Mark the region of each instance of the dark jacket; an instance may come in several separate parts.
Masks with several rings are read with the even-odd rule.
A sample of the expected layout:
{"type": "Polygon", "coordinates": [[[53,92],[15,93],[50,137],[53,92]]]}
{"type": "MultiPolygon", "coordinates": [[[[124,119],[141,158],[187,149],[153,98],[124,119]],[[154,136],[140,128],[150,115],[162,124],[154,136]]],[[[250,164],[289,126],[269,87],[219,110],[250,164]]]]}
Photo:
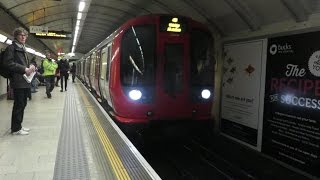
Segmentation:
{"type": "Polygon", "coordinates": [[[32,58],[30,61],[30,64],[33,64],[37,69],[37,63],[35,59],[36,58],[32,58]]]}
{"type": "Polygon", "coordinates": [[[71,67],[70,73],[71,72],[73,74],[77,73],[76,72],[76,65],[74,63],[71,67]]]}
{"type": "Polygon", "coordinates": [[[29,67],[29,63],[27,61],[25,51],[24,49],[19,47],[14,42],[6,48],[4,55],[4,65],[12,72],[12,76],[10,79],[10,84],[12,88],[29,88],[32,86],[23,78],[23,74],[25,74],[25,68],[29,67]]]}
{"type": "Polygon", "coordinates": [[[69,71],[70,67],[68,62],[65,60],[60,60],[58,63],[58,68],[60,72],[60,73],[65,74],[69,71]]]}

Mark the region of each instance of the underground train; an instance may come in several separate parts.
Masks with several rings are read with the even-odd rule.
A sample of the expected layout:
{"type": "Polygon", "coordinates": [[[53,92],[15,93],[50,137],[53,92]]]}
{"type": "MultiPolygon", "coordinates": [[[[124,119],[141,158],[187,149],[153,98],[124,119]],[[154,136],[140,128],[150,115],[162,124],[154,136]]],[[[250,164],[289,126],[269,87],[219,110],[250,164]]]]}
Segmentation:
{"type": "Polygon", "coordinates": [[[214,73],[213,38],[208,28],[203,24],[187,17],[164,15],[145,15],[128,20],[113,33],[88,53],[80,60],[76,62],[77,66],[77,76],[108,112],[112,114],[116,123],[123,129],[127,131],[132,131],[154,125],[161,125],[168,126],[172,124],[188,124],[192,127],[206,127],[213,124],[212,110],[214,95],[214,73]]]}

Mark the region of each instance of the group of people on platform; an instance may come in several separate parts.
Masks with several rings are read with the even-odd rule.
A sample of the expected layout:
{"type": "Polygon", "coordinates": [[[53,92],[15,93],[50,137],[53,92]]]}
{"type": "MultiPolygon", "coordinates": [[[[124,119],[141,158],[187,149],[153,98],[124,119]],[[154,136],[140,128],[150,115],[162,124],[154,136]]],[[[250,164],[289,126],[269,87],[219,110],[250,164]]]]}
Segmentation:
{"type": "Polygon", "coordinates": [[[51,53],[48,51],[46,51],[46,58],[42,60],[41,67],[38,67],[34,57],[31,61],[27,57],[25,44],[28,36],[28,32],[24,28],[18,27],[13,32],[14,41],[6,49],[3,56],[3,66],[8,69],[11,73],[10,82],[10,86],[13,91],[13,99],[14,101],[12,110],[11,121],[11,133],[14,135],[28,135],[30,130],[30,129],[22,126],[23,119],[24,115],[24,111],[27,104],[27,98],[31,99],[31,92],[37,92],[36,90],[39,82],[37,77],[43,77],[46,88],[46,94],[48,98],[52,97],[51,93],[54,88],[55,84],[55,78],[59,76],[61,88],[60,92],[67,91],[67,83],[69,72],[72,73],[72,80],[74,83],[75,77],[76,67],[74,62],[70,70],[69,62],[64,58],[57,62],[51,58],[51,53]],[[31,83],[25,80],[24,75],[29,76],[33,74],[37,74],[32,79],[31,83]]]}
{"type": "Polygon", "coordinates": [[[61,89],[60,92],[67,91],[67,81],[69,77],[69,73],[73,74],[72,75],[72,81],[74,82],[75,79],[76,67],[74,62],[70,70],[70,66],[69,63],[66,59],[62,59],[57,61],[51,58],[51,53],[48,51],[46,51],[46,58],[42,60],[42,66],[41,75],[44,79],[44,80],[46,87],[46,94],[48,98],[52,97],[51,93],[54,88],[54,85],[58,87],[59,80],[61,89]]]}
{"type": "Polygon", "coordinates": [[[66,59],[62,59],[56,62],[56,61],[51,58],[51,54],[50,52],[46,52],[46,58],[42,61],[43,67],[43,73],[42,75],[44,78],[46,86],[46,94],[48,98],[52,97],[51,93],[54,88],[54,86],[58,86],[59,79],[60,81],[60,85],[61,89],[60,92],[67,91],[67,81],[69,76],[69,72],[73,74],[73,81],[74,83],[75,73],[75,64],[73,64],[71,70],[69,64],[69,63],[66,59]]]}

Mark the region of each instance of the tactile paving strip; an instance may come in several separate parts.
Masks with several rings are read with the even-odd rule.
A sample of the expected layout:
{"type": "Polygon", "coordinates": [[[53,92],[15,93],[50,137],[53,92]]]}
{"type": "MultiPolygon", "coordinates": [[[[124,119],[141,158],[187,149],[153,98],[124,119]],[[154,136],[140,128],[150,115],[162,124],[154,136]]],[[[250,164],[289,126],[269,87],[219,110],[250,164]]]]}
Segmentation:
{"type": "Polygon", "coordinates": [[[77,112],[77,107],[75,99],[74,94],[69,92],[66,96],[65,105],[62,124],[59,141],[57,152],[54,174],[53,180],[89,180],[90,176],[88,164],[86,156],[80,128],[79,116],[77,112]]]}
{"type": "MultiPolygon", "coordinates": [[[[88,140],[91,152],[93,156],[93,160],[95,164],[97,173],[98,173],[98,177],[96,178],[103,180],[110,180],[117,179],[114,175],[111,165],[105,154],[104,149],[102,145],[99,140],[99,138],[96,131],[93,126],[89,116],[87,112],[87,110],[83,103],[82,102],[79,108],[82,115],[84,119],[84,121],[86,128],[88,136],[86,137],[90,138],[88,140]]],[[[91,177],[94,178],[92,175],[91,173],[91,177]]]]}
{"type": "MultiPolygon", "coordinates": [[[[93,105],[95,113],[102,127],[111,141],[113,146],[118,154],[123,164],[129,175],[131,180],[149,180],[153,179],[147,172],[145,169],[140,163],[131,151],[129,147],[125,144],[123,140],[118,134],[116,131],[110,124],[104,115],[100,111],[93,101],[95,101],[91,98],[88,98],[89,102],[93,105]]],[[[97,143],[95,146],[96,146],[95,150],[98,151],[102,151],[98,153],[99,155],[98,161],[104,161],[106,160],[104,159],[108,157],[103,158],[102,146],[97,143]]],[[[110,166],[111,166],[108,161],[108,165],[102,166],[103,167],[105,172],[110,172],[110,166]]],[[[110,175],[109,173],[109,177],[106,179],[116,179],[115,177],[110,175]]],[[[101,162],[98,164],[105,164],[105,162],[101,162]]],[[[82,112],[87,112],[84,108],[82,112]]],[[[95,137],[96,140],[99,137],[95,137]]],[[[107,160],[110,161],[112,160],[107,160]]]]}

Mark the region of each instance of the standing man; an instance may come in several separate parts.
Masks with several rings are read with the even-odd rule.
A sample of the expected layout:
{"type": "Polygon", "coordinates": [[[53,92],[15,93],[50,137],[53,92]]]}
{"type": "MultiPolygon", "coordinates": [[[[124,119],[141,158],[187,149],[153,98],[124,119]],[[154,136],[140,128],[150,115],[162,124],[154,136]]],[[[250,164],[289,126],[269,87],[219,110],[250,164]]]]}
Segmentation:
{"type": "Polygon", "coordinates": [[[70,71],[69,61],[68,63],[66,59],[61,59],[58,63],[58,67],[60,74],[61,89],[60,92],[63,92],[63,83],[65,83],[65,84],[64,88],[66,92],[67,90],[67,86],[68,74],[69,69],[70,71]]]}
{"type": "Polygon", "coordinates": [[[59,65],[60,59],[58,59],[56,63],[58,64],[58,68],[56,69],[55,74],[56,79],[55,84],[56,87],[59,87],[58,83],[59,85],[60,75],[59,65]]]}
{"type": "Polygon", "coordinates": [[[72,74],[72,81],[74,84],[75,80],[76,71],[76,67],[75,63],[73,63],[70,71],[72,74]]]}
{"type": "Polygon", "coordinates": [[[43,68],[44,72],[43,75],[45,79],[46,83],[46,94],[48,98],[50,98],[52,97],[51,93],[54,88],[55,82],[55,72],[58,66],[58,64],[52,59],[51,58],[51,53],[48,51],[46,51],[46,57],[43,62],[43,68]]]}
{"type": "Polygon", "coordinates": [[[27,57],[25,48],[25,44],[28,34],[26,30],[20,27],[14,30],[13,33],[14,39],[13,43],[6,48],[4,56],[4,66],[8,68],[12,72],[12,76],[10,79],[10,83],[13,89],[14,95],[14,102],[12,111],[11,124],[11,133],[14,135],[28,135],[29,128],[23,127],[22,126],[23,119],[24,115],[24,111],[27,104],[27,98],[30,92],[31,84],[26,81],[23,77],[24,73],[28,76],[35,71],[35,66],[30,63],[27,57]]]}

